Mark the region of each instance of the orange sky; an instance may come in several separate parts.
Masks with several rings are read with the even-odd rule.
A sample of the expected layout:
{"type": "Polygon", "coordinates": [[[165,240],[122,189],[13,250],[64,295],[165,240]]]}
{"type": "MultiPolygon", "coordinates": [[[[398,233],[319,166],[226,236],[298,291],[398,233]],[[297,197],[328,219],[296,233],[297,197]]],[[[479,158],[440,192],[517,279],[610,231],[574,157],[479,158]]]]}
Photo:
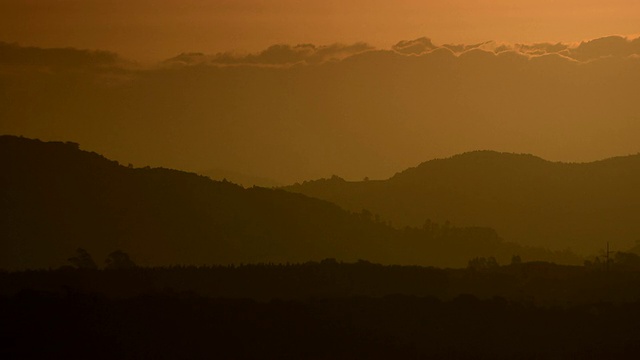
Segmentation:
{"type": "Polygon", "coordinates": [[[330,0],[101,0],[1,0],[0,5],[0,40],[36,46],[94,48],[110,50],[136,60],[151,61],[167,58],[181,52],[198,51],[208,53],[230,50],[257,51],[275,43],[311,43],[320,44],[364,41],[379,47],[388,47],[397,41],[425,36],[431,37],[437,43],[455,42],[470,43],[491,40],[518,42],[551,41],[575,41],[614,34],[630,35],[640,32],[640,0],[538,0],[534,1],[494,0],[386,0],[356,0],[352,1],[330,0]]]}

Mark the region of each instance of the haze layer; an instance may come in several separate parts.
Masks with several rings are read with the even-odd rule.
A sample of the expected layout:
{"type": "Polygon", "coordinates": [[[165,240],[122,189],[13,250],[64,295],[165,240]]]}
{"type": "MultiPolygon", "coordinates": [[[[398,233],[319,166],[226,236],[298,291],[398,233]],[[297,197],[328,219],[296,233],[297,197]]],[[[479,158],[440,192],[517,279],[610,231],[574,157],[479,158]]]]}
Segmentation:
{"type": "Polygon", "coordinates": [[[271,178],[283,183],[337,174],[348,179],[382,178],[426,160],[479,149],[535,154],[550,160],[587,161],[639,152],[640,118],[636,95],[640,92],[640,40],[613,36],[575,44],[503,44],[491,42],[473,45],[438,45],[426,38],[400,42],[389,50],[379,50],[365,44],[317,46],[309,45],[277,45],[253,54],[220,53],[215,55],[182,54],[152,67],[140,67],[112,53],[67,49],[38,49],[4,43],[0,45],[0,132],[52,140],[75,141],[122,162],[200,171],[215,168],[271,178]]]}

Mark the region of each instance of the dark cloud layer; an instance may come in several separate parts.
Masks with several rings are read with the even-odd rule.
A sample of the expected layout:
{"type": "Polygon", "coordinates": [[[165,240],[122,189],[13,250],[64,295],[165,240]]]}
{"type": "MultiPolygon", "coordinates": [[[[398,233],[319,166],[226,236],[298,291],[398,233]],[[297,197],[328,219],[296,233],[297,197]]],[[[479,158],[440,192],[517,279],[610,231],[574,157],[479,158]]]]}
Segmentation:
{"type": "Polygon", "coordinates": [[[193,53],[181,54],[166,61],[166,63],[191,65],[195,64],[254,65],[281,65],[304,64],[316,64],[328,61],[338,61],[355,54],[374,49],[365,43],[358,43],[350,45],[335,44],[326,46],[316,46],[312,44],[302,44],[294,46],[286,45],[274,45],[259,53],[243,55],[232,53],[221,53],[214,55],[207,55],[200,53],[193,53]]]}
{"type": "MultiPolygon", "coordinates": [[[[435,45],[431,39],[424,37],[412,40],[401,41],[394,45],[391,50],[379,50],[365,43],[346,44],[336,44],[321,46],[310,44],[288,45],[284,44],[274,45],[258,53],[243,54],[230,52],[211,55],[202,53],[183,53],[164,61],[164,65],[231,65],[288,66],[298,64],[320,64],[326,62],[335,62],[369,51],[390,51],[403,55],[423,55],[438,51],[448,50],[457,57],[473,50],[496,54],[507,52],[512,52],[524,55],[530,58],[554,54],[560,55],[565,58],[583,62],[604,58],[623,58],[636,55],[640,57],[640,38],[630,38],[619,36],[608,36],[575,44],[555,43],[511,44],[490,41],[476,44],[451,44],[435,45]]],[[[17,44],[0,42],[0,64],[27,66],[50,66],[72,68],[120,66],[125,62],[117,54],[105,51],[85,50],[70,48],[55,48],[47,49],[32,47],[22,47],[17,44]]]]}
{"type": "MultiPolygon", "coordinates": [[[[431,39],[424,37],[413,40],[400,41],[392,47],[391,51],[404,55],[423,55],[434,51],[448,49],[457,56],[473,50],[477,50],[496,54],[504,52],[513,52],[530,57],[558,54],[564,57],[578,61],[589,61],[607,57],[626,57],[634,55],[640,55],[640,38],[631,39],[620,36],[610,36],[602,38],[586,41],[576,44],[553,43],[511,44],[490,41],[477,44],[451,44],[437,45],[433,43],[431,39]]],[[[309,44],[305,44],[293,46],[285,45],[275,45],[259,53],[243,55],[228,53],[224,53],[213,55],[205,55],[201,53],[182,54],[167,61],[185,64],[205,63],[214,64],[277,65],[288,65],[301,63],[316,64],[328,61],[342,60],[351,56],[376,49],[364,43],[349,45],[336,44],[327,46],[316,46],[309,44]]]]}
{"type": "Polygon", "coordinates": [[[585,61],[605,57],[623,57],[640,54],[640,38],[629,39],[619,36],[610,36],[580,43],[577,47],[569,49],[569,56],[577,60],[585,61]]]}
{"type": "Polygon", "coordinates": [[[25,66],[50,66],[64,68],[80,68],[93,67],[114,66],[124,62],[115,53],[104,51],[81,50],[72,48],[52,48],[46,49],[34,47],[25,47],[15,44],[0,42],[0,64],[4,65],[25,66]]]}
{"type": "Polygon", "coordinates": [[[414,54],[414,55],[423,53],[434,50],[438,47],[432,43],[431,39],[424,37],[413,40],[407,41],[401,41],[392,47],[393,50],[399,53],[409,55],[414,54]]]}

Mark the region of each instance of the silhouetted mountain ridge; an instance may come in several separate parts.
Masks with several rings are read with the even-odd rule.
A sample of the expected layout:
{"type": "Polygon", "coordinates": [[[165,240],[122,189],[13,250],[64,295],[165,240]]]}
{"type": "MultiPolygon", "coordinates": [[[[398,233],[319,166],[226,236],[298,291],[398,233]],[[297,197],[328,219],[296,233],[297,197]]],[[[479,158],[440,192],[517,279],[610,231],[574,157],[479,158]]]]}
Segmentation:
{"type": "Polygon", "coordinates": [[[153,67],[128,63],[114,54],[73,49],[41,49],[0,42],[0,133],[52,140],[72,138],[110,158],[130,163],[197,171],[214,168],[271,178],[287,184],[337,173],[349,179],[383,178],[428,159],[437,158],[473,149],[491,149],[531,153],[553,160],[586,161],[640,151],[637,139],[640,132],[636,94],[640,92],[640,39],[613,36],[576,44],[510,44],[495,43],[439,45],[425,38],[400,42],[392,49],[374,49],[363,44],[315,46],[276,45],[252,54],[223,53],[216,55],[188,53],[153,67]]]}
{"type": "Polygon", "coordinates": [[[399,173],[387,180],[354,182],[340,181],[338,177],[328,180],[313,181],[291,186],[285,189],[334,202],[348,209],[367,208],[398,225],[418,226],[428,219],[442,222],[449,220],[461,225],[493,227],[507,239],[529,245],[556,248],[570,248],[583,252],[595,252],[603,248],[605,241],[613,242],[618,250],[628,249],[637,239],[640,232],[640,194],[637,190],[640,179],[640,155],[623,156],[589,163],[571,163],[551,162],[532,155],[503,153],[491,151],[474,151],[443,159],[428,161],[399,173]]]}
{"type": "Polygon", "coordinates": [[[249,187],[256,186],[269,188],[274,187],[283,186],[283,184],[273,179],[253,175],[239,172],[222,169],[212,168],[197,172],[200,174],[208,177],[214,180],[225,180],[235,183],[244,187],[249,187]]]}
{"type": "Polygon", "coordinates": [[[100,265],[107,254],[117,249],[127,251],[135,261],[143,265],[254,263],[263,262],[300,262],[331,257],[347,261],[366,259],[383,263],[464,266],[469,259],[478,256],[494,256],[504,263],[516,254],[531,259],[576,263],[581,260],[570,254],[556,254],[539,249],[525,248],[503,242],[491,228],[459,228],[434,224],[428,228],[396,230],[377,219],[376,215],[364,210],[352,214],[331,203],[280,190],[255,187],[248,189],[228,182],[214,181],[206,177],[169,169],[124,167],[97,154],[79,150],[76,143],[46,142],[2,135],[0,143],[0,227],[3,236],[0,245],[0,267],[13,269],[59,266],[80,247],[87,249],[100,265]]]}

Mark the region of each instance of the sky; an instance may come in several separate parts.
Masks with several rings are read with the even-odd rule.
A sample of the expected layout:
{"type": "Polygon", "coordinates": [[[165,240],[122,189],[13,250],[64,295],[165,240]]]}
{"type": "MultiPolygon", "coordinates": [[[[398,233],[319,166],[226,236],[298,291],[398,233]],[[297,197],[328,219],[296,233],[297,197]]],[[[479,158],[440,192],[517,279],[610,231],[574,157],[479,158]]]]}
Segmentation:
{"type": "Polygon", "coordinates": [[[1,0],[0,5],[0,41],[15,42],[25,46],[52,47],[68,47],[109,50],[141,62],[155,62],[185,52],[215,53],[225,51],[254,52],[275,44],[293,44],[308,43],[321,44],[365,42],[377,47],[387,48],[399,41],[428,36],[438,43],[473,43],[491,40],[511,42],[574,42],[613,34],[632,35],[637,33],[640,22],[640,2],[633,0],[538,0],[534,1],[492,0],[398,0],[392,1],[370,0],[214,0],[1,0]]]}
{"type": "Polygon", "coordinates": [[[268,179],[285,184],[337,174],[347,179],[381,179],[427,160],[479,149],[529,153],[554,161],[591,161],[639,152],[640,116],[637,99],[640,87],[640,0],[549,0],[527,1],[501,0],[364,1],[310,0],[0,0],[0,132],[45,140],[73,141],[125,164],[159,166],[202,172],[214,169],[268,179]],[[108,50],[119,55],[90,51],[80,49],[108,50]],[[120,57],[142,63],[139,67],[120,57]]]}

